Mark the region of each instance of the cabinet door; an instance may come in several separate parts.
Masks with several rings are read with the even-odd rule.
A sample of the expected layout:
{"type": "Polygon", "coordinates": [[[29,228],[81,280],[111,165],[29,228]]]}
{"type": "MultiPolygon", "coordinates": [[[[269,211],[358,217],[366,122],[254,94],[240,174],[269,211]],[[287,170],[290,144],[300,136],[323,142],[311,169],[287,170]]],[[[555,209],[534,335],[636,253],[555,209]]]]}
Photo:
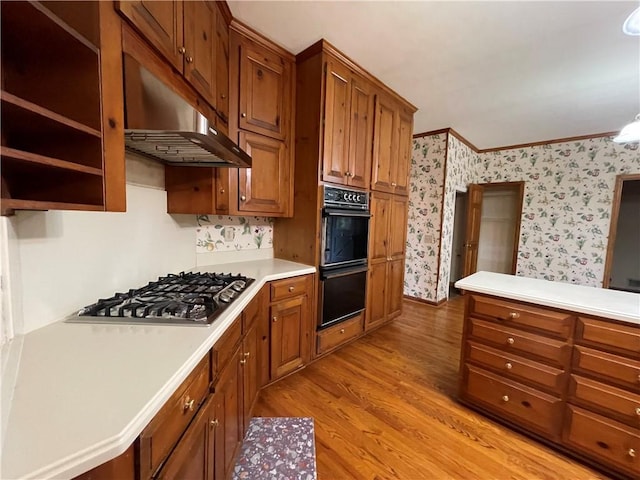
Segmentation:
{"type": "Polygon", "coordinates": [[[217,35],[217,9],[215,2],[204,0],[184,2],[184,45],[185,49],[184,60],[184,76],[198,92],[209,101],[210,105],[216,105],[216,87],[217,65],[216,57],[217,51],[216,45],[217,35]]]}
{"type": "Polygon", "coordinates": [[[290,67],[289,63],[274,53],[255,45],[242,44],[240,50],[239,128],[283,140],[288,119],[283,117],[290,101],[291,92],[289,87],[290,67]]]}
{"type": "Polygon", "coordinates": [[[260,135],[244,132],[240,132],[239,136],[241,148],[247,152],[252,158],[252,169],[238,169],[239,175],[238,196],[238,211],[243,212],[271,215],[276,214],[284,215],[287,211],[288,205],[288,194],[290,186],[289,169],[289,159],[284,142],[260,135]]]}
{"type": "Polygon", "coordinates": [[[387,262],[388,263],[387,276],[387,293],[388,297],[387,302],[387,321],[401,314],[402,310],[403,289],[404,271],[404,257],[387,262]]]}
{"type": "Polygon", "coordinates": [[[252,408],[257,397],[259,386],[259,378],[258,367],[259,357],[258,353],[259,349],[258,324],[254,323],[249,329],[244,338],[242,351],[243,389],[243,433],[249,425],[252,408]]]}
{"type": "Polygon", "coordinates": [[[139,0],[135,1],[116,1],[116,7],[144,36],[176,69],[182,72],[183,68],[183,55],[179,52],[183,45],[183,1],[168,1],[139,0]]]}
{"type": "Polygon", "coordinates": [[[348,184],[349,176],[348,165],[349,161],[350,95],[350,70],[335,60],[329,59],[325,66],[325,93],[323,167],[323,180],[340,184],[348,184]]]}
{"type": "Polygon", "coordinates": [[[367,307],[365,315],[365,331],[370,329],[383,322],[386,318],[385,311],[387,306],[386,304],[388,296],[386,292],[387,286],[387,261],[369,265],[369,271],[367,287],[367,307]]]}
{"type": "Polygon", "coordinates": [[[208,449],[209,433],[209,411],[211,403],[207,401],[190,425],[164,465],[156,478],[160,480],[179,480],[183,479],[196,480],[207,480],[210,474],[208,449]]]}
{"type": "Polygon", "coordinates": [[[374,112],[374,95],[371,86],[364,80],[354,76],[351,83],[350,107],[349,149],[348,158],[348,183],[352,186],[367,188],[370,180],[372,157],[373,128],[374,112]]]}
{"type": "Polygon", "coordinates": [[[306,357],[307,337],[305,332],[307,321],[307,295],[277,303],[271,306],[270,316],[271,320],[271,379],[274,380],[295,370],[303,365],[306,357]]]}
{"type": "Polygon", "coordinates": [[[369,245],[369,260],[372,265],[377,261],[386,261],[388,254],[388,241],[387,237],[389,225],[389,217],[391,209],[391,196],[383,193],[373,192],[371,198],[370,210],[371,210],[370,228],[369,245]]]}
{"type": "Polygon", "coordinates": [[[405,253],[408,215],[408,197],[392,195],[390,202],[390,208],[388,237],[389,241],[388,255],[390,259],[403,257],[405,253]]]}
{"type": "Polygon", "coordinates": [[[217,15],[217,31],[216,54],[216,86],[217,100],[213,104],[216,108],[218,116],[217,128],[227,135],[229,135],[229,28],[222,13],[218,10],[217,15]]]}
{"type": "Polygon", "coordinates": [[[224,370],[215,386],[215,416],[218,422],[215,431],[215,480],[229,478],[229,472],[234,466],[235,458],[243,438],[243,416],[242,373],[240,367],[240,349],[237,349],[232,359],[224,370]]]}
{"type": "Polygon", "coordinates": [[[393,193],[395,185],[394,175],[391,169],[395,169],[398,154],[397,149],[398,123],[397,106],[393,100],[383,94],[378,94],[376,100],[376,105],[374,123],[373,158],[371,185],[371,189],[381,191],[393,193]]]}
{"type": "Polygon", "coordinates": [[[413,143],[412,133],[413,129],[413,114],[405,109],[401,109],[399,115],[399,127],[398,150],[398,156],[396,164],[395,173],[392,183],[396,184],[394,188],[394,194],[408,195],[410,166],[413,143]]]}

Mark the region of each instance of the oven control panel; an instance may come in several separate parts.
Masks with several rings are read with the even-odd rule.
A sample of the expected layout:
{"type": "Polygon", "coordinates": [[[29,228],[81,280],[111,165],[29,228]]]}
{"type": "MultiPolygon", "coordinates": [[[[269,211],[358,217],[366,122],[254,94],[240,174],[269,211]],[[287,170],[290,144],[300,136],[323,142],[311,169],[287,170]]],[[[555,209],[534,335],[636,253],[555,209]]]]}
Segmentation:
{"type": "Polygon", "coordinates": [[[363,210],[368,210],[369,206],[369,196],[367,192],[324,185],[324,206],[363,210]]]}

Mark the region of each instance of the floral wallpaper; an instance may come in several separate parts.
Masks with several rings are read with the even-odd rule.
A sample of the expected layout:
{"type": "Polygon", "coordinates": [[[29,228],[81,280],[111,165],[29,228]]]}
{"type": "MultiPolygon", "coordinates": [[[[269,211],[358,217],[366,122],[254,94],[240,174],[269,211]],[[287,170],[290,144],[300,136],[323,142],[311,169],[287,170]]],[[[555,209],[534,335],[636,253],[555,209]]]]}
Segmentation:
{"type": "MultiPolygon", "coordinates": [[[[517,275],[598,287],[602,285],[615,177],[619,174],[640,173],[640,150],[637,145],[620,145],[605,137],[503,150],[478,154],[460,141],[452,133],[414,139],[411,179],[405,284],[405,294],[431,301],[447,299],[452,245],[453,225],[456,189],[466,189],[466,184],[517,181],[525,181],[525,187],[518,256],[517,275]],[[428,154],[429,148],[446,141],[446,153],[439,152],[437,157],[446,161],[446,179],[433,181],[433,172],[424,169],[436,161],[428,154]],[[419,198],[434,198],[435,205],[444,195],[444,208],[441,226],[436,214],[422,215],[425,209],[419,198]],[[438,236],[441,245],[431,244],[427,250],[416,234],[424,231],[428,224],[438,236]],[[435,268],[439,271],[437,287],[433,282],[434,276],[425,277],[425,271],[432,273],[435,268]],[[428,253],[430,262],[424,261],[420,256],[428,253]],[[439,265],[434,265],[438,258],[438,247],[440,251],[439,265]]],[[[444,166],[439,165],[438,172],[442,175],[444,166]]]]}
{"type": "Polygon", "coordinates": [[[406,251],[404,293],[409,296],[435,301],[438,273],[438,248],[440,244],[442,196],[443,191],[447,143],[447,134],[443,133],[425,137],[414,139],[411,163],[408,224],[406,251]]]}
{"type": "Polygon", "coordinates": [[[198,225],[196,229],[196,253],[205,253],[215,251],[230,251],[254,249],[265,249],[272,248],[273,238],[273,223],[272,219],[260,217],[245,217],[202,215],[197,217],[198,225]]]}
{"type": "Polygon", "coordinates": [[[640,151],[637,144],[620,145],[615,143],[608,136],[571,142],[551,144],[493,152],[482,154],[483,164],[476,179],[476,183],[515,181],[525,180],[525,187],[517,268],[517,275],[598,287],[602,286],[615,178],[619,174],[640,172],[640,151]]]}
{"type": "Polygon", "coordinates": [[[436,301],[440,301],[448,297],[453,239],[453,233],[455,209],[455,198],[457,190],[466,191],[467,185],[474,182],[476,171],[480,167],[481,157],[468,146],[460,141],[455,135],[450,133],[447,142],[447,158],[444,200],[444,210],[442,226],[440,261],[436,301]]]}

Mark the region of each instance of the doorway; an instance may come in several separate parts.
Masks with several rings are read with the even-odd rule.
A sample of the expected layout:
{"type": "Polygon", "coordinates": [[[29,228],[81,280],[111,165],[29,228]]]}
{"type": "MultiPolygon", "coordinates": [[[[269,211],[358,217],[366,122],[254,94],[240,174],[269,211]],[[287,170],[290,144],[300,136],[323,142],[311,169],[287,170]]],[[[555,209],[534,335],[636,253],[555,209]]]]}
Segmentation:
{"type": "Polygon", "coordinates": [[[475,184],[469,186],[468,195],[463,270],[462,275],[465,277],[479,270],[499,273],[516,274],[517,257],[524,190],[524,182],[506,182],[490,184],[475,184]]]}
{"type": "Polygon", "coordinates": [[[603,282],[603,288],[614,289],[640,293],[640,214],[640,174],[617,175],[612,208],[611,222],[603,282]]]}
{"type": "Polygon", "coordinates": [[[454,213],[454,219],[452,245],[450,264],[450,272],[449,299],[457,293],[453,285],[457,281],[463,277],[464,253],[466,233],[466,224],[467,192],[461,191],[456,191],[454,213]]]}

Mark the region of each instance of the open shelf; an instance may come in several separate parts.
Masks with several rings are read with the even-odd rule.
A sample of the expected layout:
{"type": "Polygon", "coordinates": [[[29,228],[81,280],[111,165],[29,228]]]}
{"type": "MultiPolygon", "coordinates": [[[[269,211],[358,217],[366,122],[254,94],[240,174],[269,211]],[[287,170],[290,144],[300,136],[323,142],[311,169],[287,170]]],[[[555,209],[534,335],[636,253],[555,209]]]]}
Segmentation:
{"type": "Polygon", "coordinates": [[[45,169],[50,168],[79,172],[99,176],[103,175],[102,169],[90,167],[70,162],[50,157],[40,155],[29,152],[26,152],[6,147],[0,147],[0,157],[2,161],[3,168],[11,168],[10,165],[15,162],[22,163],[29,163],[41,166],[45,169]]]}
{"type": "Polygon", "coordinates": [[[14,199],[1,198],[0,201],[0,210],[4,216],[14,210],[36,210],[40,211],[49,210],[71,210],[94,211],[103,211],[102,207],[97,205],[70,203],[43,201],[26,200],[14,199]]]}

